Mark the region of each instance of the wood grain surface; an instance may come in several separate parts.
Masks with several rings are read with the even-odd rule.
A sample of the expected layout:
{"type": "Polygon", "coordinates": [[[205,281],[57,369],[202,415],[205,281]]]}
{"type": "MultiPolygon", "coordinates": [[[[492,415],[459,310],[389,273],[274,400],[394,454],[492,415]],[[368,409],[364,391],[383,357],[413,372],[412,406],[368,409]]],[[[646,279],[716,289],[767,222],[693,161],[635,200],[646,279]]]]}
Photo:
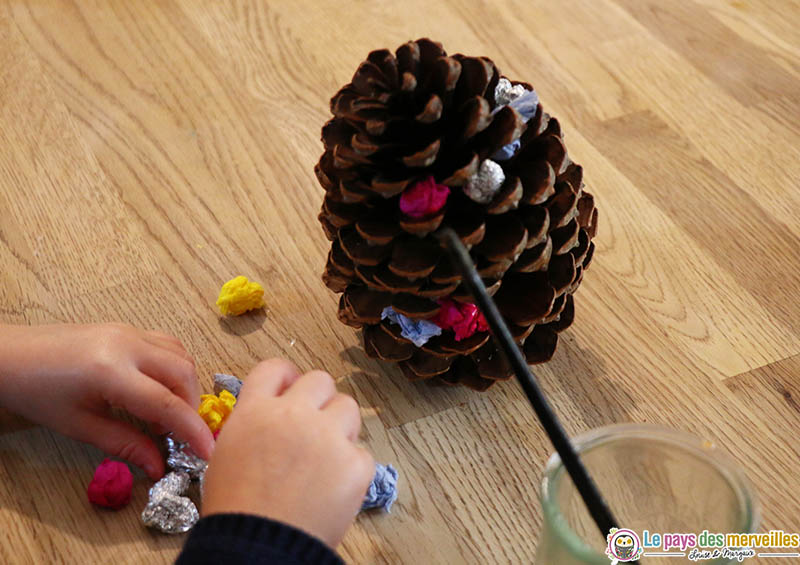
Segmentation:
{"type": "MultiPolygon", "coordinates": [[[[545,107],[562,122],[570,155],[583,166],[602,215],[595,260],[576,296],[576,320],[551,363],[538,369],[540,379],[571,434],[614,422],[654,422],[699,434],[727,449],[748,473],[762,501],[762,529],[800,530],[800,451],[796,442],[800,421],[800,4],[790,0],[639,0],[357,1],[21,1],[0,0],[0,321],[16,323],[119,321],[176,334],[194,355],[206,390],[216,370],[242,375],[261,358],[287,356],[304,369],[325,368],[362,404],[364,440],[379,461],[392,462],[401,472],[400,497],[391,514],[362,514],[339,550],[352,563],[532,563],[542,518],[536,493],[549,446],[514,382],[501,383],[485,394],[406,381],[398,369],[365,357],[356,332],[336,320],[337,297],[320,282],[328,244],[316,219],[322,196],[313,173],[330,96],[347,81],[369,51],[425,36],[441,40],[448,51],[491,56],[505,74],[534,84],[545,107]],[[236,319],[220,319],[213,304],[221,283],[243,273],[266,286],[266,310],[236,319]]],[[[117,513],[98,510],[86,502],[85,488],[102,453],[4,414],[0,418],[0,563],[167,563],[174,559],[183,540],[145,530],[139,520],[150,482],[138,472],[131,505],[117,513]]]]}

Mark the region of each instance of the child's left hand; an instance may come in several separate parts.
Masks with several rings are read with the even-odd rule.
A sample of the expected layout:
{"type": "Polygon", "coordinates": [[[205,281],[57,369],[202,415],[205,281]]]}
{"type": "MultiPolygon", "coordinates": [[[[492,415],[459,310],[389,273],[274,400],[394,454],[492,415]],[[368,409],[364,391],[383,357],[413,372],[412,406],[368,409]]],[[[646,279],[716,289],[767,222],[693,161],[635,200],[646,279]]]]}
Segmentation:
{"type": "Polygon", "coordinates": [[[121,324],[71,325],[62,324],[30,327],[0,325],[0,406],[70,437],[92,444],[112,455],[123,458],[144,469],[151,478],[158,480],[164,473],[163,458],[153,441],[134,427],[113,417],[110,408],[120,408],[189,442],[199,456],[209,460],[214,446],[214,440],[207,426],[197,413],[199,390],[193,361],[178,339],[165,334],[141,330],[121,324]]]}

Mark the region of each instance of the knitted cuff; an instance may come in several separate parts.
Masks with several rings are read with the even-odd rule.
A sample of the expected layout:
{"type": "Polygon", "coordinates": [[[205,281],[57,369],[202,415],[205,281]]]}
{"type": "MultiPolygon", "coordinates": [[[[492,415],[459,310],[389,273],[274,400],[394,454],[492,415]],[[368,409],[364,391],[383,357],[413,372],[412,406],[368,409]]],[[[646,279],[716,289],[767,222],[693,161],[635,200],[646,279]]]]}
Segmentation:
{"type": "Polygon", "coordinates": [[[216,514],[201,519],[193,528],[176,563],[178,565],[221,563],[232,564],[265,564],[298,565],[314,564],[325,565],[343,565],[341,558],[330,548],[318,539],[292,526],[266,518],[243,514],[216,514]]]}

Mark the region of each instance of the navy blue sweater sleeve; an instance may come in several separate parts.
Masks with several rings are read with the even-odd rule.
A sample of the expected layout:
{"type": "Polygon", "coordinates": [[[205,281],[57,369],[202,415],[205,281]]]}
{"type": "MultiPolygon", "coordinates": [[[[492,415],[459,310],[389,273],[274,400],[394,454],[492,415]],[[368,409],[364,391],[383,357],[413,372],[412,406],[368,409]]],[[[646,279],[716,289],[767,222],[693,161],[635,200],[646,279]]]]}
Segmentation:
{"type": "Polygon", "coordinates": [[[323,542],[296,528],[283,523],[260,517],[242,514],[219,514],[202,518],[192,529],[175,565],[215,565],[219,564],[242,565],[266,564],[271,565],[343,565],[341,558],[323,542]]]}

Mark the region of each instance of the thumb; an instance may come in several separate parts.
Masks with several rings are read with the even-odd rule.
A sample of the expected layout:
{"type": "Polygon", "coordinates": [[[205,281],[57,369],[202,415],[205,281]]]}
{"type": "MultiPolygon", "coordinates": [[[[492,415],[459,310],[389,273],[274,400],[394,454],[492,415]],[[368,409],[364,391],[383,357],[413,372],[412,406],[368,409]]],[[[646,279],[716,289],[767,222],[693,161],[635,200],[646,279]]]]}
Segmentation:
{"type": "Polygon", "coordinates": [[[141,468],[152,480],[159,480],[164,474],[164,462],[161,454],[152,439],[128,423],[108,417],[96,415],[87,415],[82,429],[90,431],[86,438],[78,438],[99,448],[108,454],[125,460],[141,468]]]}

